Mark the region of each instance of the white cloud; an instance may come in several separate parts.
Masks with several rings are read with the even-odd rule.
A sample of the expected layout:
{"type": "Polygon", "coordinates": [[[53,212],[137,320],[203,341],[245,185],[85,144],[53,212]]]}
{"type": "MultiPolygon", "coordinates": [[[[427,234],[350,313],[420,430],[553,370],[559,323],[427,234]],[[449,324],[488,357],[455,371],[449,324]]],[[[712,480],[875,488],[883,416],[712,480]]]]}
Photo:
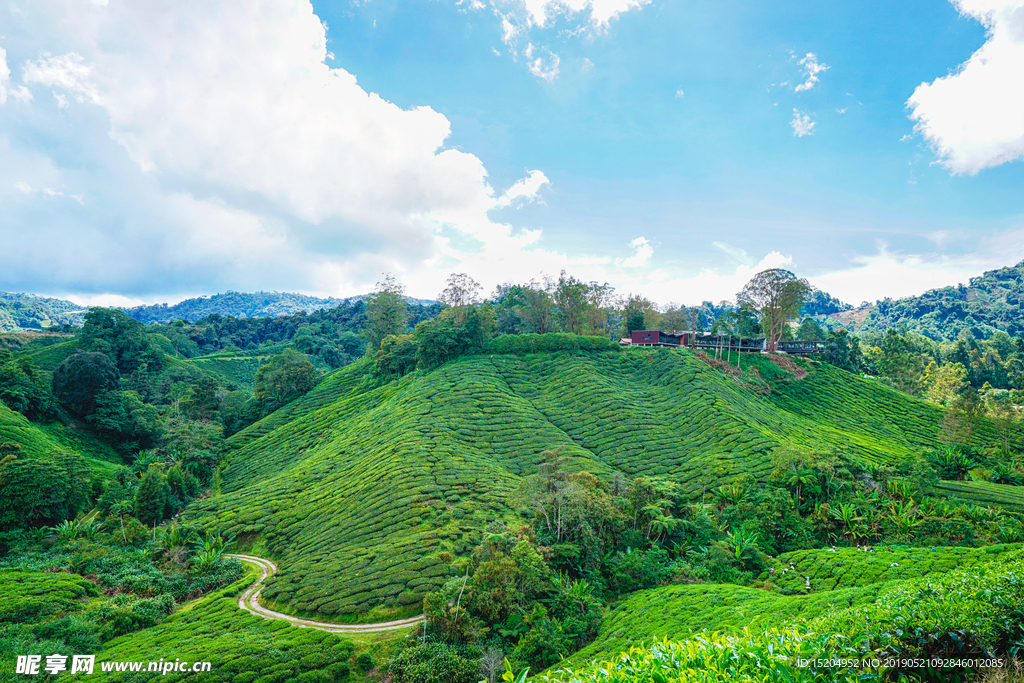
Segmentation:
{"type": "Polygon", "coordinates": [[[676,99],[681,99],[685,97],[685,93],[683,89],[678,89],[675,94],[676,99]]]}
{"type": "MultiPolygon", "coordinates": [[[[74,52],[54,57],[47,55],[35,62],[27,62],[24,69],[22,79],[26,83],[37,83],[78,93],[88,98],[91,102],[99,103],[99,94],[96,86],[93,82],[92,68],[84,63],[84,58],[78,54],[74,52]]],[[[58,106],[67,107],[66,100],[58,106]]],[[[62,100],[55,92],[59,104],[62,100]]]]}
{"type": "MultiPolygon", "coordinates": [[[[526,36],[527,46],[522,52],[529,70],[536,76],[550,83],[559,75],[559,57],[548,48],[542,46],[545,41],[538,35],[540,31],[551,28],[561,17],[571,22],[579,18],[583,21],[574,28],[563,31],[562,35],[571,37],[600,34],[607,31],[612,20],[627,12],[643,8],[651,0],[490,0],[494,12],[501,20],[502,40],[509,48],[514,59],[520,55],[518,45],[520,36],[526,36]]],[[[588,60],[584,60],[583,70],[588,71],[594,65],[588,60]]]]}
{"type": "Polygon", "coordinates": [[[581,69],[584,73],[588,72],[593,69],[594,63],[588,58],[584,58],[582,62],[581,69]]]}
{"type": "Polygon", "coordinates": [[[1024,157],[1024,43],[1024,0],[952,0],[961,13],[981,21],[988,30],[988,41],[953,73],[917,87],[907,103],[911,110],[910,118],[916,122],[915,129],[932,145],[944,166],[954,173],[975,174],[983,169],[1024,157]]]}
{"type": "Polygon", "coordinates": [[[519,180],[507,191],[496,200],[495,204],[499,207],[503,207],[511,205],[516,199],[522,199],[526,202],[532,202],[537,198],[540,188],[546,185],[550,185],[550,182],[543,172],[536,170],[527,170],[527,177],[519,180]]]}
{"type": "Polygon", "coordinates": [[[5,104],[9,95],[19,102],[26,103],[32,100],[32,93],[23,85],[13,87],[9,85],[11,72],[7,63],[6,52],[4,48],[0,47],[0,105],[5,104]]]}
{"type": "Polygon", "coordinates": [[[530,71],[533,75],[550,83],[559,75],[560,71],[559,67],[560,63],[560,59],[558,55],[543,47],[537,47],[530,43],[524,51],[523,54],[526,59],[530,71]]]}
{"type": "Polygon", "coordinates": [[[856,265],[850,268],[810,278],[811,283],[826,292],[856,306],[863,301],[873,302],[886,298],[897,298],[920,295],[929,289],[965,282],[981,273],[984,267],[974,259],[961,260],[925,255],[899,255],[888,253],[884,248],[877,255],[854,258],[856,265]]]}
{"type": "Polygon", "coordinates": [[[564,15],[570,18],[578,14],[586,14],[590,26],[599,31],[606,30],[613,19],[626,12],[641,8],[651,0],[521,0],[518,4],[524,9],[530,25],[543,28],[558,15],[564,15]]]}
{"type": "Polygon", "coordinates": [[[818,74],[828,69],[827,65],[818,62],[815,53],[809,53],[797,63],[803,66],[806,76],[806,82],[796,85],[794,89],[797,92],[809,90],[813,88],[819,81],[818,74]]]}
{"type": "Polygon", "coordinates": [[[794,132],[794,136],[798,137],[802,137],[806,135],[812,135],[816,123],[811,120],[809,115],[802,115],[798,110],[794,108],[794,114],[793,118],[790,122],[794,132]]]}
{"type": "Polygon", "coordinates": [[[641,236],[630,242],[630,246],[633,248],[634,252],[633,256],[619,261],[619,265],[624,268],[635,268],[647,265],[653,255],[654,251],[653,247],[647,239],[641,236]]]}
{"type": "MultiPolygon", "coordinates": [[[[403,274],[412,283],[434,279],[437,265],[496,251],[529,252],[541,233],[518,230],[489,218],[488,211],[533,199],[549,179],[537,170],[499,195],[488,185],[486,169],[475,155],[445,147],[450,121],[429,107],[401,108],[360,87],[352,73],[326,66],[326,30],[307,2],[207,0],[158,4],[136,0],[100,6],[53,2],[64,14],[59,25],[27,21],[26,26],[44,26],[34,43],[55,53],[25,63],[24,82],[48,88],[65,101],[76,96],[105,115],[81,118],[74,142],[81,154],[92,155],[90,204],[124,212],[119,222],[99,217],[86,228],[49,224],[46,238],[61,246],[82,265],[47,266],[69,281],[85,282],[105,248],[104,286],[143,295],[150,288],[168,289],[168,283],[209,282],[209,287],[276,287],[338,295],[365,292],[385,270],[403,274]]],[[[0,270],[11,265],[28,274],[40,236],[8,243],[0,256],[0,270]]],[[[73,186],[66,175],[77,171],[51,168],[44,180],[24,177],[32,186],[52,188],[42,196],[84,202],[84,193],[64,195],[53,187],[73,186]]],[[[533,53],[543,74],[557,74],[558,58],[538,47],[533,53]]],[[[39,4],[33,8],[46,19],[55,13],[39,4]]],[[[36,116],[35,125],[46,126],[49,119],[36,116]]]]}
{"type": "Polygon", "coordinates": [[[30,185],[22,181],[17,181],[19,182],[14,183],[14,187],[20,191],[27,194],[32,193],[33,189],[30,185]]]}

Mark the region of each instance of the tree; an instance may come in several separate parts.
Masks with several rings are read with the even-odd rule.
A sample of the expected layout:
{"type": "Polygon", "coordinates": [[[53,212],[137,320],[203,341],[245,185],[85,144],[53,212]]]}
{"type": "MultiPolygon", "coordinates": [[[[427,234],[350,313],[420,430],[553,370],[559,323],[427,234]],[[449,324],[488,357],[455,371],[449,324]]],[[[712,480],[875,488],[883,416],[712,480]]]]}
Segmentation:
{"type": "Polygon", "coordinates": [[[558,310],[564,326],[569,333],[582,334],[591,305],[588,284],[562,271],[554,290],[553,299],[558,310]]]}
{"type": "Polygon", "coordinates": [[[863,363],[860,350],[859,341],[857,337],[849,335],[848,331],[844,329],[828,332],[826,339],[826,347],[821,360],[838,368],[857,373],[861,371],[863,363]]]}
{"type": "Polygon", "coordinates": [[[68,451],[54,451],[41,458],[30,458],[20,454],[18,445],[0,444],[0,531],[43,523],[51,524],[73,517],[88,504],[91,489],[90,470],[81,455],[68,451]]]}
{"type": "Polygon", "coordinates": [[[263,408],[265,415],[310,391],[317,383],[320,374],[304,355],[292,349],[287,349],[283,352],[273,357],[269,363],[260,367],[255,376],[254,397],[263,408]]]}
{"type": "Polygon", "coordinates": [[[796,340],[824,340],[826,334],[824,330],[821,326],[814,318],[806,317],[801,323],[795,334],[796,340]]]}
{"type": "Polygon", "coordinates": [[[933,361],[926,367],[923,383],[926,388],[925,395],[928,400],[940,406],[948,407],[966,386],[967,370],[961,363],[948,363],[940,367],[933,361]]]}
{"type": "Polygon", "coordinates": [[[21,413],[31,420],[38,422],[43,422],[55,416],[55,407],[52,392],[43,372],[26,359],[21,359],[0,364],[0,400],[10,408],[21,413]]]}
{"type": "Polygon", "coordinates": [[[404,296],[404,288],[392,274],[386,274],[384,281],[376,283],[376,291],[365,298],[367,324],[364,330],[364,335],[374,351],[379,350],[382,340],[389,335],[400,335],[405,333],[408,316],[408,309],[404,296]]]}
{"type": "Polygon", "coordinates": [[[81,415],[89,415],[95,410],[97,397],[101,394],[119,388],[120,383],[118,370],[112,361],[103,353],[79,351],[63,360],[53,372],[52,383],[53,393],[57,399],[71,410],[81,415]]]}
{"type": "Polygon", "coordinates": [[[139,448],[150,448],[160,439],[161,429],[156,408],[143,402],[137,393],[130,391],[109,391],[97,397],[95,410],[87,419],[91,423],[107,436],[121,443],[119,450],[124,453],[133,452],[139,448]]]}
{"type": "Polygon", "coordinates": [[[645,319],[652,312],[654,312],[654,304],[643,296],[634,294],[630,294],[622,304],[623,330],[624,335],[628,336],[635,330],[651,329],[645,326],[645,319]]]}
{"type": "Polygon", "coordinates": [[[549,293],[550,285],[546,283],[543,286],[532,279],[527,285],[521,287],[521,303],[516,310],[523,322],[527,332],[542,334],[551,331],[552,323],[552,312],[553,302],[549,293]]]}
{"type": "Polygon", "coordinates": [[[121,374],[127,375],[141,369],[159,369],[161,354],[153,347],[146,334],[144,325],[120,310],[94,307],[86,314],[80,336],[81,348],[106,353],[114,362],[121,374]]]}
{"type": "Polygon", "coordinates": [[[756,314],[766,335],[768,352],[776,352],[778,341],[782,338],[784,328],[789,320],[797,316],[803,303],[813,291],[807,280],[798,278],[792,272],[776,268],[763,271],[754,276],[736,296],[741,307],[756,314]]]}
{"type": "Polygon", "coordinates": [[[473,305],[479,302],[479,293],[483,287],[466,273],[453,273],[448,279],[446,288],[438,296],[438,300],[452,308],[459,308],[473,305]]]}
{"type": "Polygon", "coordinates": [[[154,524],[162,521],[167,504],[170,491],[164,475],[156,463],[150,465],[140,482],[135,495],[134,508],[135,516],[145,524],[154,524]]]}

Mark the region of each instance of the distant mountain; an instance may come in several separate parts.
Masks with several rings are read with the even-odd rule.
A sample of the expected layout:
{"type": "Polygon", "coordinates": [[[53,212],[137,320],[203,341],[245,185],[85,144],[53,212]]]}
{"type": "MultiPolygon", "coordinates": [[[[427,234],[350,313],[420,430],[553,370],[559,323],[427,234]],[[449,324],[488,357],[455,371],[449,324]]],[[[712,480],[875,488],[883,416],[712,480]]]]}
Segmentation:
{"type": "Polygon", "coordinates": [[[999,330],[1014,336],[1024,336],[1024,309],[1021,304],[1024,297],[1024,261],[1014,266],[986,272],[980,276],[970,279],[968,284],[929,290],[920,296],[878,301],[867,313],[857,331],[879,331],[892,327],[902,327],[936,340],[955,340],[963,330],[969,329],[976,338],[986,338],[999,330]]]}
{"type": "MultiPolygon", "coordinates": [[[[331,309],[347,301],[358,301],[366,295],[342,299],[330,297],[322,298],[295,293],[263,292],[248,293],[230,291],[210,296],[188,299],[172,305],[158,304],[123,309],[130,316],[144,323],[166,323],[178,320],[194,322],[213,314],[242,318],[277,317],[301,312],[311,313],[320,309],[331,309]]],[[[409,304],[432,305],[434,301],[405,297],[409,304]]]]}
{"type": "Polygon", "coordinates": [[[70,301],[28,294],[0,292],[0,332],[10,331],[16,329],[41,329],[56,325],[81,325],[87,308],[70,301]]]}

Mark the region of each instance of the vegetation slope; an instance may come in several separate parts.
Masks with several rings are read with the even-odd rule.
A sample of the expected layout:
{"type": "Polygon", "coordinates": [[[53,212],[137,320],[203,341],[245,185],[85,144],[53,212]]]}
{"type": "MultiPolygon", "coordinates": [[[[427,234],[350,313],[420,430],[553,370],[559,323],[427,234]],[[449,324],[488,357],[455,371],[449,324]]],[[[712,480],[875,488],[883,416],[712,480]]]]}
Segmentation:
{"type": "Polygon", "coordinates": [[[424,595],[451,577],[450,557],[470,553],[487,522],[516,515],[509,498],[524,476],[535,473],[543,451],[559,448],[568,469],[587,470],[609,480],[617,474],[672,477],[692,500],[714,487],[751,476],[766,479],[772,470],[771,455],[778,448],[841,449],[864,462],[893,463],[908,455],[938,446],[939,409],[888,388],[821,364],[808,363],[807,375],[800,380],[763,358],[751,358],[748,373],[774,381],[754,384],[717,370],[684,350],[634,350],[630,351],[473,356],[378,387],[363,363],[337,371],[302,399],[232,437],[233,450],[221,467],[221,494],[195,504],[192,512],[205,526],[238,535],[280,562],[281,570],[262,593],[283,609],[349,617],[374,608],[415,610],[424,595]]]}

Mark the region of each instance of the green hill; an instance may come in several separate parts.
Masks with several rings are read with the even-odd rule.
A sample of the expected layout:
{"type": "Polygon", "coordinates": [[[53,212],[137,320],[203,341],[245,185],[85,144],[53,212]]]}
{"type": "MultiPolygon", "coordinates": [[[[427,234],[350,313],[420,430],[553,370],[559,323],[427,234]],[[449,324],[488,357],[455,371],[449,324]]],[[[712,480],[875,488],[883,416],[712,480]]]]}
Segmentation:
{"type": "Polygon", "coordinates": [[[0,443],[10,443],[19,445],[21,454],[34,458],[41,458],[55,450],[71,450],[83,456],[91,469],[101,478],[110,476],[115,469],[122,464],[122,460],[111,447],[98,441],[90,435],[82,432],[70,425],[66,426],[59,423],[39,425],[33,423],[19,413],[0,403],[0,443]]]}
{"type": "Polygon", "coordinates": [[[1012,336],[1024,336],[1024,310],[1021,305],[1024,294],[1024,261],[1014,266],[988,271],[964,284],[930,290],[917,297],[908,297],[896,300],[886,299],[875,303],[861,324],[857,327],[857,331],[884,330],[891,327],[903,327],[936,340],[956,340],[963,329],[970,329],[976,338],[986,338],[999,329],[1012,336]]]}
{"type": "Polygon", "coordinates": [[[71,301],[20,293],[0,292],[0,332],[18,329],[41,329],[56,325],[81,325],[86,311],[84,307],[71,301]]]}
{"type": "Polygon", "coordinates": [[[509,496],[524,475],[535,473],[543,450],[560,448],[569,469],[588,470],[609,480],[616,474],[669,476],[693,499],[706,487],[771,473],[771,453],[781,446],[826,450],[837,446],[860,460],[889,463],[937,445],[939,409],[823,364],[804,362],[810,373],[799,380],[763,357],[751,357],[740,381],[683,350],[634,349],[621,352],[562,352],[521,356],[497,355],[469,357],[380,386],[368,375],[368,364],[351,365],[329,376],[309,395],[234,436],[221,473],[221,494],[197,503],[191,511],[205,526],[223,529],[280,561],[281,569],[262,594],[282,608],[352,618],[375,607],[399,613],[416,609],[424,593],[439,586],[454,571],[442,554],[465,555],[481,539],[481,529],[491,520],[514,517],[509,496]]]}
{"type": "MultiPolygon", "coordinates": [[[[331,297],[323,298],[296,293],[262,292],[250,293],[230,291],[207,296],[187,299],[175,304],[156,304],[122,309],[130,316],[144,323],[166,323],[178,320],[193,322],[214,314],[241,318],[276,317],[300,312],[311,313],[320,309],[331,309],[347,301],[355,301],[363,297],[337,298],[331,297]]],[[[435,302],[405,297],[408,303],[416,305],[428,305],[435,302]]]]}

